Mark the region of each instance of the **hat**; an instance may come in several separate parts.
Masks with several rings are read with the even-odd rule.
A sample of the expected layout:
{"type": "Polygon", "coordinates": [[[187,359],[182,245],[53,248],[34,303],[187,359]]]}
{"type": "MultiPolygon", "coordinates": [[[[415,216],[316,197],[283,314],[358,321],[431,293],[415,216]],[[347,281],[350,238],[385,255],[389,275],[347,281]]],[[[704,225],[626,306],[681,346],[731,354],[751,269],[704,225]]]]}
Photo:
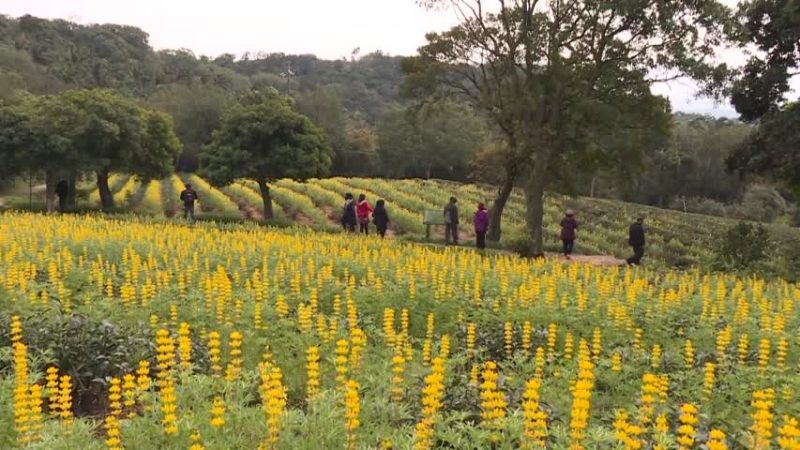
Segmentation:
{"type": "Polygon", "coordinates": [[[574,210],[570,209],[567,209],[565,213],[567,217],[568,216],[573,216],[575,214],[574,210]]]}

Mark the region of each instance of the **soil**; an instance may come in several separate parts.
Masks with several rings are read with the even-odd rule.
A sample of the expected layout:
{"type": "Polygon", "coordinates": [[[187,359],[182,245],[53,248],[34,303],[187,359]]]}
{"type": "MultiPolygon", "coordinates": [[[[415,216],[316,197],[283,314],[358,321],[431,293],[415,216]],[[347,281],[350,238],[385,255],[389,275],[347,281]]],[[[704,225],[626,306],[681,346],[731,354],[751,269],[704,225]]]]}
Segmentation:
{"type": "Polygon", "coordinates": [[[328,205],[322,205],[324,206],[320,206],[320,207],[325,213],[328,219],[330,225],[336,226],[337,227],[341,226],[340,222],[335,218],[336,216],[335,209],[332,207],[328,205]]]}
{"type": "Polygon", "coordinates": [[[310,218],[296,211],[293,215],[293,219],[296,224],[300,226],[310,226],[308,227],[315,225],[315,222],[310,218]]]}
{"type": "Polygon", "coordinates": [[[618,266],[626,264],[625,260],[620,259],[610,255],[572,255],[568,261],[562,254],[553,254],[551,253],[546,255],[548,259],[558,260],[564,262],[587,264],[602,266],[618,266]]]}

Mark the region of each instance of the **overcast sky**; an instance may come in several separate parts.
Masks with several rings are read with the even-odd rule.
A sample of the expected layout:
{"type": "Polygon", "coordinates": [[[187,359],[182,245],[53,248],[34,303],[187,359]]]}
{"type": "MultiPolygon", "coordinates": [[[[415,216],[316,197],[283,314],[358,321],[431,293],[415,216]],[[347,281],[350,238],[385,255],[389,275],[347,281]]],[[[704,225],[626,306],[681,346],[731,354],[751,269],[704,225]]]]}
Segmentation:
{"type": "MultiPolygon", "coordinates": [[[[48,18],[62,18],[84,24],[95,23],[116,23],[137,26],[149,33],[151,45],[158,49],[171,48],[187,48],[199,55],[215,56],[224,53],[242,54],[248,52],[312,53],[322,58],[333,59],[348,56],[354,48],[360,48],[362,54],[378,50],[394,55],[411,55],[424,43],[424,34],[429,31],[446,29],[457,21],[451,11],[430,12],[420,7],[412,0],[127,0],[0,0],[0,13],[16,17],[26,14],[48,18]]],[[[720,105],[709,99],[696,98],[696,87],[689,81],[679,80],[653,87],[655,92],[669,96],[675,110],[730,116],[736,115],[728,103],[720,105]]],[[[738,0],[722,0],[734,6],[738,0]]]]}

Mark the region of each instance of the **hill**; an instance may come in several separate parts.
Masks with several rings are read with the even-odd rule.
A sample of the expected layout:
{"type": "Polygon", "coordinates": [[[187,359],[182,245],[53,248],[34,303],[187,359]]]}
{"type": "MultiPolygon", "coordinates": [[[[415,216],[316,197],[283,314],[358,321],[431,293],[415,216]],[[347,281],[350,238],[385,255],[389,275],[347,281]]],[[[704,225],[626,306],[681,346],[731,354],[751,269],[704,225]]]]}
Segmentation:
{"type": "MultiPolygon", "coordinates": [[[[299,224],[327,231],[338,231],[342,198],[345,193],[364,193],[372,203],[381,198],[386,200],[391,219],[392,235],[415,240],[423,239],[426,230],[422,222],[422,212],[427,209],[440,210],[451,195],[458,197],[461,206],[463,243],[472,243],[471,216],[478,202],[489,203],[494,190],[487,186],[435,180],[397,180],[354,178],[313,179],[305,184],[285,179],[272,184],[277,224],[299,224]]],[[[736,222],[730,219],[686,213],[611,200],[551,194],[547,196],[545,219],[548,248],[556,253],[559,249],[559,223],[565,208],[576,209],[580,225],[576,251],[580,254],[628,257],[627,226],[637,214],[645,214],[648,236],[647,258],[665,265],[689,266],[703,262],[712,255],[721,233],[736,222]]],[[[110,181],[117,203],[122,210],[172,217],[180,212],[177,196],[184,182],[191,182],[200,195],[198,217],[231,220],[244,218],[261,219],[262,205],[255,182],[243,181],[221,189],[215,188],[195,174],[179,174],[164,180],[144,184],[127,175],[114,175],[110,181]]],[[[525,233],[524,214],[524,200],[521,192],[514,190],[505,213],[503,248],[513,248],[525,233]]],[[[800,230],[784,226],[770,225],[774,237],[781,241],[800,239],[800,230]]],[[[84,191],[83,208],[97,208],[99,200],[96,190],[88,186],[84,191]]],[[[12,206],[27,206],[28,196],[7,202],[12,206]]],[[[434,236],[442,236],[442,230],[435,230],[434,236]]]]}

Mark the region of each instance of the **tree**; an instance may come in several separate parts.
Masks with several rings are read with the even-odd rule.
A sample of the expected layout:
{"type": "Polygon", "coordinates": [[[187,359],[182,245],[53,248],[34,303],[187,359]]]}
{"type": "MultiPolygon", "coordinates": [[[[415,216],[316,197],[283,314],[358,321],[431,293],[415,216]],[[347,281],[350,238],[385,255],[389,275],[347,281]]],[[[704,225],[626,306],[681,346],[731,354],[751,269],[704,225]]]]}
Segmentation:
{"type": "Polygon", "coordinates": [[[175,134],[171,118],[165,114],[141,107],[132,100],[107,90],[77,90],[67,92],[55,99],[60,104],[72,106],[68,110],[74,113],[69,118],[69,129],[55,130],[63,135],[69,135],[73,146],[86,155],[87,168],[95,171],[103,211],[113,210],[114,203],[108,182],[109,174],[116,171],[129,173],[147,179],[163,178],[171,172],[174,161],[180,151],[180,142],[175,134]]]}
{"type": "Polygon", "coordinates": [[[262,94],[257,94],[243,100],[241,104],[234,105],[224,112],[219,129],[214,131],[211,143],[204,147],[201,156],[201,172],[215,185],[226,185],[240,178],[252,178],[258,183],[263,201],[265,219],[272,219],[273,213],[269,185],[269,181],[280,178],[291,178],[300,180],[325,175],[331,167],[332,152],[323,131],[312,123],[310,119],[294,110],[290,99],[272,90],[262,94]]]}
{"type": "Polygon", "coordinates": [[[0,107],[0,170],[5,175],[18,175],[26,172],[30,173],[41,171],[45,174],[46,192],[46,208],[49,213],[55,211],[56,186],[59,180],[74,174],[86,165],[86,158],[72,145],[71,135],[57,132],[57,130],[70,130],[71,120],[78,113],[71,106],[57,102],[55,97],[35,97],[29,96],[21,103],[11,106],[0,107]]]}
{"type": "Polygon", "coordinates": [[[468,106],[450,101],[442,101],[393,111],[386,114],[378,127],[379,148],[378,152],[385,174],[391,176],[431,178],[433,174],[446,178],[462,178],[471,158],[485,140],[485,132],[483,123],[468,106]]]}
{"type": "Polygon", "coordinates": [[[800,74],[800,0],[753,0],[740,4],[739,17],[743,32],[740,37],[742,47],[756,46],[757,50],[746,64],[741,75],[734,83],[731,99],[734,106],[744,120],[759,123],[748,140],[727,159],[729,169],[743,174],[750,173],[769,175],[800,190],[800,130],[797,126],[800,121],[800,103],[787,101],[787,94],[791,89],[790,81],[800,74]]]}
{"type": "Polygon", "coordinates": [[[464,97],[487,113],[501,132],[517,164],[525,170],[522,178],[526,199],[526,221],[530,235],[526,253],[535,256],[543,254],[543,198],[545,188],[560,180],[572,161],[584,162],[587,152],[596,151],[594,135],[614,128],[615,124],[607,119],[625,116],[627,126],[642,129],[649,124],[635,119],[642,109],[656,113],[649,85],[655,79],[651,74],[669,71],[686,74],[720,83],[726,72],[710,66],[707,61],[723,38],[722,23],[728,14],[727,9],[715,0],[606,0],[425,0],[425,4],[432,7],[451,6],[460,17],[460,24],[445,32],[428,34],[426,45],[419,49],[419,56],[406,62],[404,66],[411,76],[407,92],[429,95],[430,86],[437,86],[440,93],[464,97]]]}

